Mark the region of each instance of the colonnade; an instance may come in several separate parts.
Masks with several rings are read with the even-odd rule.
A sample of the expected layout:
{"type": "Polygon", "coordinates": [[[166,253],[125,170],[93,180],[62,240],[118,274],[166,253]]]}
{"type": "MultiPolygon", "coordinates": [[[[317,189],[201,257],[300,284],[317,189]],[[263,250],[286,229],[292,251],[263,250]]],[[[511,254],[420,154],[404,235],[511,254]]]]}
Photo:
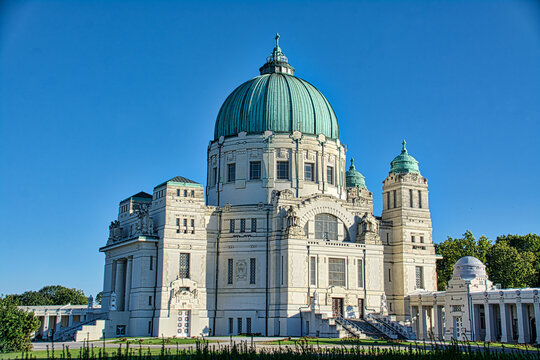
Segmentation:
{"type": "Polygon", "coordinates": [[[130,311],[130,301],[132,285],[133,256],[130,256],[126,258],[117,259],[113,261],[112,282],[112,290],[116,295],[115,309],[112,305],[110,310],[125,311],[130,311]]]}

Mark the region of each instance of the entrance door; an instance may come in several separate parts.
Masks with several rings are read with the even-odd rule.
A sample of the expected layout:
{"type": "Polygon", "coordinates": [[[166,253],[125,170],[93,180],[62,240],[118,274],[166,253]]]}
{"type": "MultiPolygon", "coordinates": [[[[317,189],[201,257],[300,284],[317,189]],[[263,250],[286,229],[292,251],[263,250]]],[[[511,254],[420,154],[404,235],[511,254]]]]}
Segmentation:
{"type": "Polygon", "coordinates": [[[454,316],[454,339],[460,340],[461,339],[462,327],[462,317],[460,316],[454,316]]]}
{"type": "Polygon", "coordinates": [[[188,310],[179,310],[178,313],[177,334],[178,337],[189,337],[190,335],[190,311],[188,310]]]}
{"type": "Polygon", "coordinates": [[[363,318],[364,316],[364,299],[358,299],[358,308],[359,318],[363,318]]]}
{"type": "Polygon", "coordinates": [[[332,309],[333,315],[334,317],[343,316],[343,309],[344,299],[342,298],[332,298],[332,309]]]}

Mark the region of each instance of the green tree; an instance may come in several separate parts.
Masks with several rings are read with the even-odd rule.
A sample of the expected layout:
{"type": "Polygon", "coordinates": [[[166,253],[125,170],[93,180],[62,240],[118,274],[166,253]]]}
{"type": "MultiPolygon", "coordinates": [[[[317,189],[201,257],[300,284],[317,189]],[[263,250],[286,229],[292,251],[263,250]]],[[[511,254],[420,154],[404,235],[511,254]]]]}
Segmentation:
{"type": "Polygon", "coordinates": [[[96,295],[95,302],[100,305],[101,305],[102,301],[103,291],[100,292],[96,295]]]}
{"type": "Polygon", "coordinates": [[[540,287],[540,236],[535,234],[519,235],[513,235],[510,234],[506,235],[502,235],[497,237],[496,242],[505,241],[512,247],[516,249],[521,252],[526,251],[533,252],[537,260],[534,263],[534,267],[536,271],[536,276],[534,280],[530,283],[532,287],[540,287]]]}
{"type": "Polygon", "coordinates": [[[87,304],[88,300],[83,291],[81,290],[68,288],[58,285],[53,285],[49,286],[46,286],[38,291],[27,291],[19,295],[9,295],[7,296],[20,305],[28,306],[51,305],[65,305],[69,303],[75,305],[82,305],[87,304]]]}
{"type": "Polygon", "coordinates": [[[27,351],[32,349],[31,336],[40,327],[40,322],[34,314],[17,308],[17,304],[12,297],[8,297],[0,296],[0,353],[4,352],[27,351]]]}
{"type": "Polygon", "coordinates": [[[443,256],[443,258],[437,261],[437,270],[438,290],[445,290],[448,282],[451,278],[453,273],[453,266],[457,260],[465,256],[473,256],[478,258],[484,263],[486,263],[488,253],[492,246],[491,241],[484,236],[481,236],[477,241],[474,237],[471,231],[468,230],[464,233],[462,238],[453,238],[449,237],[443,242],[439,244],[435,244],[436,253],[443,256]]]}
{"type": "Polygon", "coordinates": [[[493,247],[489,251],[487,259],[488,265],[488,275],[491,281],[495,283],[500,283],[503,288],[509,288],[530,287],[535,286],[538,277],[537,270],[537,256],[531,251],[523,250],[519,250],[515,247],[511,246],[509,242],[505,240],[497,240],[493,247]]]}

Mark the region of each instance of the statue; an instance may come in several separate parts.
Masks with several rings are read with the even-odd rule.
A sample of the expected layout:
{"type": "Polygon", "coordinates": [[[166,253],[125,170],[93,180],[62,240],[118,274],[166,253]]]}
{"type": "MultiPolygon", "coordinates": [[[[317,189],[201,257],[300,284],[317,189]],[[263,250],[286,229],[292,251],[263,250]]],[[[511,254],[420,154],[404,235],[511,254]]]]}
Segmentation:
{"type": "Polygon", "coordinates": [[[116,292],[113,291],[111,294],[110,301],[110,310],[117,310],[117,297],[116,292]]]}
{"type": "Polygon", "coordinates": [[[362,218],[361,222],[362,226],[362,233],[366,232],[373,233],[377,233],[377,223],[375,218],[370,214],[366,212],[362,218]]]}
{"type": "Polygon", "coordinates": [[[138,220],[136,230],[137,228],[137,234],[142,235],[153,235],[155,234],[153,218],[150,216],[148,206],[141,206],[137,211],[138,220]]]}
{"type": "Polygon", "coordinates": [[[378,232],[378,222],[372,214],[366,212],[360,220],[357,230],[357,241],[361,243],[374,244],[381,244],[380,238],[378,232]]]}
{"type": "Polygon", "coordinates": [[[287,211],[287,217],[288,227],[292,227],[299,226],[299,219],[293,206],[290,206],[288,210],[287,211]]]}
{"type": "Polygon", "coordinates": [[[93,304],[94,300],[92,295],[91,294],[88,298],[88,308],[93,308],[93,304]]]}
{"type": "Polygon", "coordinates": [[[290,206],[286,213],[286,220],[284,221],[285,229],[285,233],[290,237],[300,237],[305,236],[305,233],[298,223],[300,223],[300,219],[296,212],[294,206],[290,206]]]}
{"type": "Polygon", "coordinates": [[[381,315],[387,315],[388,313],[387,303],[387,299],[385,294],[384,291],[381,295],[381,299],[380,312],[381,315]]]}
{"type": "Polygon", "coordinates": [[[120,226],[120,222],[117,220],[113,220],[115,221],[112,221],[109,227],[109,241],[110,241],[114,242],[118,240],[122,237],[122,229],[120,226]]]}
{"type": "Polygon", "coordinates": [[[316,289],[313,294],[311,306],[312,306],[312,309],[314,309],[318,308],[318,294],[316,289]]]}

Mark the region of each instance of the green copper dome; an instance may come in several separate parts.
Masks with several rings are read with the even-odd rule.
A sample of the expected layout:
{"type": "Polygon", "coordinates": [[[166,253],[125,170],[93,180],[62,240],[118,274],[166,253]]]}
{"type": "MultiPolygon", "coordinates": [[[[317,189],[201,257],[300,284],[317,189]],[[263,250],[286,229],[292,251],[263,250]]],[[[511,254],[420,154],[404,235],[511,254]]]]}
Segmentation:
{"type": "Polygon", "coordinates": [[[242,84],[231,93],[225,101],[220,110],[215,125],[215,141],[221,136],[233,136],[243,131],[249,134],[258,134],[268,130],[278,133],[291,133],[297,130],[303,133],[316,135],[323,134],[328,138],[339,139],[339,131],[337,118],[330,104],[323,94],[307,81],[294,76],[294,68],[288,64],[288,60],[282,52],[278,44],[279,35],[276,35],[276,46],[264,65],[260,69],[260,75],[242,84]]]}
{"type": "Polygon", "coordinates": [[[390,172],[397,173],[420,173],[417,160],[408,154],[406,147],[406,143],[403,139],[401,154],[394,158],[394,159],[391,163],[391,168],[390,172]]]}
{"type": "Polygon", "coordinates": [[[357,187],[367,189],[366,185],[365,184],[365,177],[358,171],[356,169],[354,165],[354,160],[355,159],[351,158],[351,164],[349,169],[346,173],[346,187],[348,188],[352,188],[357,187]]]}

